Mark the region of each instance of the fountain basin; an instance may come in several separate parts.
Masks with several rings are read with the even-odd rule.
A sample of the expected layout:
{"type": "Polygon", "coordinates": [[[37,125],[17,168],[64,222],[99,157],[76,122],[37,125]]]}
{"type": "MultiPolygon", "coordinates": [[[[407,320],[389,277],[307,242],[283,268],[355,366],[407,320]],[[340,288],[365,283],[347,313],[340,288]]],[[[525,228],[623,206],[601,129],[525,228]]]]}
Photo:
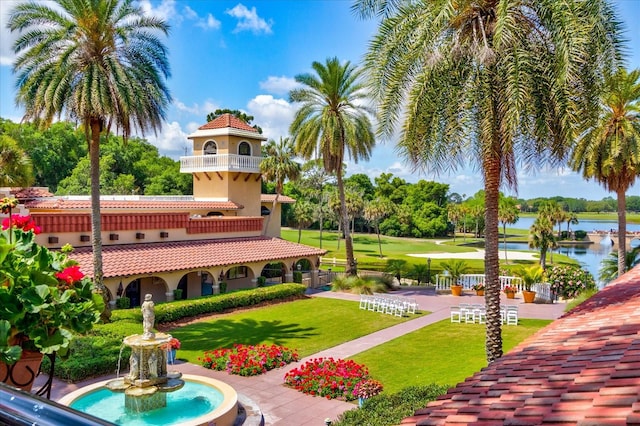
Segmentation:
{"type": "Polygon", "coordinates": [[[68,394],[58,402],[72,408],[118,424],[137,425],[170,425],[193,426],[215,424],[219,426],[233,426],[237,415],[238,397],[236,391],[226,383],[207,377],[192,375],[182,375],[185,385],[181,389],[167,393],[167,407],[133,415],[127,413],[125,408],[125,395],[121,392],[114,392],[107,387],[107,383],[114,381],[107,380],[84,387],[68,394]]]}

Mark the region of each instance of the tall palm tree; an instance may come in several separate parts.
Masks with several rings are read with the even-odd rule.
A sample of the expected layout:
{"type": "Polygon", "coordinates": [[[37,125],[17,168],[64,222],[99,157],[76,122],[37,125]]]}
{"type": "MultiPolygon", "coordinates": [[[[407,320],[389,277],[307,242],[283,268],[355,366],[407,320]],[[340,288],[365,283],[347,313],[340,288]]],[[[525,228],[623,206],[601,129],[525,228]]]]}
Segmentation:
{"type": "MultiPolygon", "coordinates": [[[[264,157],[260,164],[260,169],[263,176],[266,180],[275,183],[275,187],[276,195],[273,200],[271,212],[275,212],[278,200],[282,192],[285,180],[296,180],[300,175],[301,165],[293,160],[294,154],[294,146],[292,141],[288,138],[280,138],[279,142],[270,139],[263,149],[263,153],[264,157]]],[[[263,231],[263,236],[267,232],[272,214],[268,214],[263,231]]]]}
{"type": "Polygon", "coordinates": [[[316,74],[299,74],[294,79],[304,87],[290,91],[290,101],[301,104],[290,127],[290,133],[295,142],[297,152],[307,160],[315,156],[322,157],[325,170],[330,173],[335,173],[341,208],[340,212],[342,228],[345,235],[346,257],[346,275],[356,275],[357,271],[353,250],[353,245],[349,228],[349,218],[346,205],[343,177],[343,163],[346,153],[355,162],[369,159],[375,140],[370,120],[368,116],[369,110],[364,103],[367,97],[364,84],[360,81],[362,72],[348,61],[342,64],[336,57],[325,60],[325,64],[313,62],[312,67],[316,74]]]}
{"type": "Polygon", "coordinates": [[[5,134],[0,134],[0,186],[23,187],[30,186],[34,181],[32,164],[30,159],[13,138],[5,134]]]}
{"type": "Polygon", "coordinates": [[[546,257],[548,250],[557,248],[557,241],[553,231],[554,224],[550,216],[545,214],[539,214],[530,228],[529,239],[528,243],[530,248],[536,248],[540,250],[540,256],[539,263],[542,269],[546,269],[546,257]]]}
{"type": "Polygon", "coordinates": [[[314,212],[313,205],[309,201],[305,200],[297,200],[293,208],[293,217],[297,227],[298,227],[298,244],[301,240],[301,233],[302,229],[308,228],[314,221],[314,212]]]}
{"type": "Polygon", "coordinates": [[[601,97],[601,111],[596,122],[583,133],[576,146],[572,160],[574,169],[581,172],[586,179],[592,178],[603,185],[608,191],[615,192],[617,197],[618,225],[618,274],[622,275],[626,270],[626,191],[632,186],[640,172],[640,69],[629,72],[620,67],[616,72],[606,78],[605,89],[601,97]]]}
{"type": "Polygon", "coordinates": [[[487,319],[486,336],[487,359],[491,363],[502,355],[498,245],[499,241],[498,205],[500,186],[517,189],[517,161],[521,160],[533,168],[544,162],[553,164],[566,157],[573,138],[572,130],[578,116],[591,118],[602,70],[618,57],[620,25],[611,6],[604,0],[583,1],[495,0],[355,0],[353,9],[363,17],[381,16],[380,28],[371,42],[365,61],[371,80],[372,94],[379,103],[379,132],[386,137],[394,136],[399,120],[403,123],[398,144],[399,152],[417,169],[450,170],[474,158],[478,161],[485,187],[485,259],[487,319]]]}
{"type": "Polygon", "coordinates": [[[25,107],[25,119],[48,125],[57,117],[64,114],[83,125],[89,149],[91,169],[91,203],[94,280],[98,288],[107,296],[103,281],[100,200],[99,146],[101,133],[115,126],[125,139],[136,129],[143,134],[147,131],[160,129],[171,97],[164,81],[170,74],[166,48],[157,36],[168,34],[168,25],[160,19],[143,15],[142,9],[134,4],[133,0],[55,0],[55,6],[33,2],[18,4],[10,13],[8,25],[11,31],[21,33],[13,48],[18,56],[13,68],[17,75],[17,103],[25,107]]]}
{"type": "Polygon", "coordinates": [[[512,197],[501,197],[499,201],[498,218],[499,222],[502,224],[503,230],[503,239],[504,247],[505,263],[508,263],[507,255],[506,226],[508,224],[514,224],[518,221],[519,217],[519,210],[517,206],[517,200],[512,197]]]}
{"type": "Polygon", "coordinates": [[[379,250],[380,258],[383,258],[383,254],[381,245],[379,224],[381,220],[393,213],[395,206],[391,201],[385,198],[379,197],[368,202],[367,202],[364,208],[364,216],[367,221],[374,225],[375,227],[379,245],[379,250]]]}

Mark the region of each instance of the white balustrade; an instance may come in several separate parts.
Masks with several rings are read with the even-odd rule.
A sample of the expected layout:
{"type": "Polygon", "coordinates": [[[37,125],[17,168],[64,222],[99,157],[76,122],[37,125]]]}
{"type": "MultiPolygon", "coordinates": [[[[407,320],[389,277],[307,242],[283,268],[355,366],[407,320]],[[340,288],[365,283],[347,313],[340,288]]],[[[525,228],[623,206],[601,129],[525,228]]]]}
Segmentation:
{"type": "Polygon", "coordinates": [[[260,171],[260,163],[263,158],[258,156],[248,156],[232,154],[216,154],[218,155],[180,156],[180,172],[186,173],[199,172],[233,171],[257,173],[260,171]]]}

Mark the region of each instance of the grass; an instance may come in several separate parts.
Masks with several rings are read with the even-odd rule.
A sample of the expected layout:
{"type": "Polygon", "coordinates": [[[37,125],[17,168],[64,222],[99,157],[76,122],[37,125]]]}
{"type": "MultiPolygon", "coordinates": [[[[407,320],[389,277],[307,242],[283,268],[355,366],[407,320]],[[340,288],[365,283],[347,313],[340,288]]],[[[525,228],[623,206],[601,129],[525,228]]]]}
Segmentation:
{"type": "MultiPolygon", "coordinates": [[[[453,386],[486,366],[485,341],[485,326],[480,324],[452,323],[448,320],[444,320],[375,347],[351,358],[367,366],[372,376],[383,383],[385,393],[393,393],[409,386],[415,386],[433,383],[453,386]]],[[[504,353],[551,322],[550,320],[520,319],[519,326],[503,326],[502,330],[504,353]]]]}
{"type": "Polygon", "coordinates": [[[172,335],[180,340],[182,344],[178,354],[179,358],[197,364],[204,351],[231,346],[235,343],[246,344],[278,344],[295,350],[303,357],[411,319],[415,316],[401,318],[374,312],[360,310],[358,303],[345,300],[322,298],[310,298],[236,313],[217,316],[212,319],[191,324],[169,331],[172,335]]]}

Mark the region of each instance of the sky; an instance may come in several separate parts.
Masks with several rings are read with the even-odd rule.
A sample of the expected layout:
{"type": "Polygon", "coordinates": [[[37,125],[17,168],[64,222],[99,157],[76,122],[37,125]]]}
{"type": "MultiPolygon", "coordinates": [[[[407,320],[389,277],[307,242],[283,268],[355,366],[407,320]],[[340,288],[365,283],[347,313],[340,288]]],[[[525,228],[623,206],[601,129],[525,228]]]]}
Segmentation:
{"type": "MultiPolygon", "coordinates": [[[[261,127],[266,137],[277,140],[286,136],[297,107],[288,101],[288,92],[296,86],[294,76],[312,72],[311,64],[315,61],[322,62],[333,57],[356,64],[360,63],[377,28],[376,20],[362,20],[350,11],[352,0],[139,0],[139,4],[145,12],[164,18],[171,28],[169,35],[164,40],[169,52],[171,75],[167,81],[173,100],[167,111],[167,117],[159,134],[144,135],[162,154],[177,160],[182,155],[191,155],[191,143],[187,136],[205,123],[207,114],[219,108],[237,109],[255,117],[253,123],[261,127]]],[[[369,161],[356,163],[346,158],[347,174],[364,173],[373,179],[383,173],[389,173],[413,183],[421,179],[450,184],[450,192],[469,197],[483,188],[482,177],[472,163],[448,174],[430,175],[416,172],[397,155],[394,140],[378,141],[369,161]]],[[[526,198],[561,196],[598,200],[615,194],[607,192],[595,181],[587,181],[567,168],[525,173],[520,166],[517,193],[503,188],[505,194],[526,198]]],[[[15,56],[11,48],[16,36],[6,29],[7,15],[19,0],[0,0],[0,117],[20,122],[24,111],[15,105],[15,79],[11,69],[15,56]]],[[[625,26],[628,43],[628,69],[640,67],[640,0],[613,0],[625,26]]],[[[640,195],[639,182],[626,195],[640,195]]]]}

